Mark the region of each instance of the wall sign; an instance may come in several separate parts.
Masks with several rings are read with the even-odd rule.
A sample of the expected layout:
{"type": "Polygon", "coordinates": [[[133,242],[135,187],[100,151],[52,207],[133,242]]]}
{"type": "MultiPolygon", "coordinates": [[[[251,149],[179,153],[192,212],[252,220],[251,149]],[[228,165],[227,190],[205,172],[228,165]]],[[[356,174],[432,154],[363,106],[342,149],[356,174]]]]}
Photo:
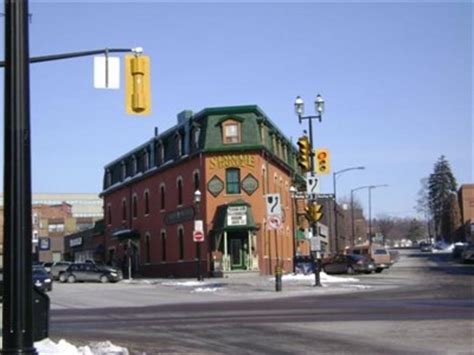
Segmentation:
{"type": "Polygon", "coordinates": [[[209,192],[215,197],[216,197],[223,191],[224,187],[224,182],[217,176],[215,176],[208,182],[207,187],[209,192]]]}
{"type": "Polygon", "coordinates": [[[255,168],[255,156],[247,154],[241,154],[239,155],[231,155],[215,156],[210,159],[210,169],[220,169],[232,167],[236,167],[240,168],[245,167],[255,168]]]}
{"type": "Polygon", "coordinates": [[[74,247],[81,246],[83,243],[83,238],[81,237],[78,237],[70,239],[69,244],[70,247],[74,247]]]}
{"type": "Polygon", "coordinates": [[[40,237],[38,241],[39,241],[38,246],[39,250],[44,251],[50,250],[51,245],[51,241],[49,237],[40,237]]]}
{"type": "Polygon", "coordinates": [[[187,207],[185,208],[179,209],[172,212],[166,214],[165,217],[165,224],[169,225],[173,224],[182,223],[193,219],[194,217],[194,208],[192,207],[187,207]]]}
{"type": "Polygon", "coordinates": [[[258,181],[252,174],[248,174],[242,181],[241,183],[241,187],[248,195],[252,195],[258,188],[258,181]]]}

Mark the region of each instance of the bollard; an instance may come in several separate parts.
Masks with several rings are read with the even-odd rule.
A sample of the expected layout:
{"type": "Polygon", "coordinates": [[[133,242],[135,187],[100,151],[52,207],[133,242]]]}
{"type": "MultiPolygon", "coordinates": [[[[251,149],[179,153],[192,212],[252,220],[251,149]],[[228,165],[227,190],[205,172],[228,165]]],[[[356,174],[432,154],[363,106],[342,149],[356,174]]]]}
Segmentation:
{"type": "Polygon", "coordinates": [[[281,266],[278,262],[275,268],[275,291],[278,292],[282,291],[282,271],[283,271],[281,266]]]}

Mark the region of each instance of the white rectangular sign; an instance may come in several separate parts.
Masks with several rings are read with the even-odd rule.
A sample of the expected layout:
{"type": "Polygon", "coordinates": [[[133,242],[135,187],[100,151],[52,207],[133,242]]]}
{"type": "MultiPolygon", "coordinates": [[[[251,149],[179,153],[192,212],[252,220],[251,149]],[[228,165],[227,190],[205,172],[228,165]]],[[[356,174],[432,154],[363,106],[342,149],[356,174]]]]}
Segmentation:
{"type": "Polygon", "coordinates": [[[194,223],[194,231],[198,231],[203,232],[203,221],[201,220],[195,220],[194,223]]]}
{"type": "Polygon", "coordinates": [[[268,194],[266,195],[265,196],[266,202],[267,216],[270,216],[275,215],[280,216],[282,215],[280,194],[268,194]]]}
{"type": "Polygon", "coordinates": [[[106,56],[95,56],[94,59],[94,87],[100,89],[119,89],[120,85],[120,59],[117,57],[109,57],[106,64],[106,56]]]}
{"type": "Polygon", "coordinates": [[[319,194],[320,192],[320,181],[318,177],[314,176],[307,176],[306,181],[307,193],[308,195],[312,195],[319,194]]]}
{"type": "Polygon", "coordinates": [[[311,251],[321,251],[321,242],[319,236],[316,236],[311,238],[311,251]]]}

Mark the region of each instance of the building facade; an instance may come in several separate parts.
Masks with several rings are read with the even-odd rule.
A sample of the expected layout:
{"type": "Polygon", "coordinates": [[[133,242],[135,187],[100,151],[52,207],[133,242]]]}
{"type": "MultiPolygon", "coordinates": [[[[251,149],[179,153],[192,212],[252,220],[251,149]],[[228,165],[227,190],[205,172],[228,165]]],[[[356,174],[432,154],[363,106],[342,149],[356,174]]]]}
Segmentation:
{"type": "Polygon", "coordinates": [[[465,241],[469,241],[474,242],[474,184],[463,184],[460,188],[458,194],[458,198],[460,205],[462,220],[462,225],[461,229],[462,236],[465,241]]]}
{"type": "Polygon", "coordinates": [[[201,268],[207,274],[221,275],[230,272],[257,272],[270,275],[279,263],[287,271],[291,271],[296,242],[295,231],[297,215],[290,191],[291,186],[302,188],[304,181],[297,171],[297,149],[257,106],[207,108],[197,114],[187,111],[178,114],[178,124],[105,166],[103,196],[105,215],[104,242],[107,262],[127,267],[131,262],[133,272],[146,276],[162,276],[187,277],[196,275],[197,259],[201,259],[201,268]],[[278,218],[268,219],[266,198],[267,194],[279,194],[278,218]],[[197,242],[193,242],[193,231],[202,229],[205,236],[198,255],[197,242]],[[201,194],[200,201],[196,201],[194,193],[198,190],[201,194]]]}
{"type": "MultiPolygon", "coordinates": [[[[95,222],[103,217],[103,203],[97,194],[83,193],[41,193],[32,195],[32,245],[33,259],[45,262],[64,260],[64,236],[73,233],[94,227],[95,222]]],[[[0,227],[0,265],[3,265],[3,195],[0,195],[0,208],[1,212],[0,227]]]]}

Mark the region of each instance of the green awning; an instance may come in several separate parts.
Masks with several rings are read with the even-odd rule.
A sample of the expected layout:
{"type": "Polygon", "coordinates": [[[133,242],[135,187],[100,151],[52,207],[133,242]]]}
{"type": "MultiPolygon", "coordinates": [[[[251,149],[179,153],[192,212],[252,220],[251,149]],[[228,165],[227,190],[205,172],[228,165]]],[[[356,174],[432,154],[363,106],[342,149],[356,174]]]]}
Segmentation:
{"type": "Polygon", "coordinates": [[[215,216],[213,231],[220,232],[226,231],[247,230],[254,230],[258,229],[253,216],[251,205],[243,200],[239,199],[228,204],[218,206],[215,216]]]}

